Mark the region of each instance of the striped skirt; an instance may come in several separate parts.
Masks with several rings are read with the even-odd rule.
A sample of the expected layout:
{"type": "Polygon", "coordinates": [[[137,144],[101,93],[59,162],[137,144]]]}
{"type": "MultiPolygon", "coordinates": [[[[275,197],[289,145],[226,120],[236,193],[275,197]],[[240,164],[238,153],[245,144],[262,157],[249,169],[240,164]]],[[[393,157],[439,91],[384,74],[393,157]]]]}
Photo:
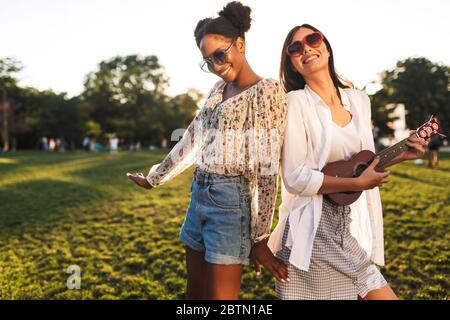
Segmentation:
{"type": "Polygon", "coordinates": [[[288,268],[290,282],[276,282],[276,294],[278,299],[311,300],[337,300],[341,299],[356,300],[359,296],[363,298],[370,291],[384,287],[387,283],[376,265],[371,262],[367,254],[359,245],[356,240],[350,233],[350,207],[337,205],[324,197],[321,219],[314,239],[311,260],[308,272],[298,269],[289,263],[290,249],[285,246],[289,228],[289,220],[287,220],[282,242],[282,250],[277,253],[277,257],[284,261],[288,268]]]}

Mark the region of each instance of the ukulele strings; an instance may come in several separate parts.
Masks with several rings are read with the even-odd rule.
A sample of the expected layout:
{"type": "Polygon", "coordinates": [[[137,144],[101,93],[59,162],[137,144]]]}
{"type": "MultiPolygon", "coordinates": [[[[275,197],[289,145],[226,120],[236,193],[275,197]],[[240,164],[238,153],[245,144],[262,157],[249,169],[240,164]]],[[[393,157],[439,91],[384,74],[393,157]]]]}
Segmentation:
{"type": "Polygon", "coordinates": [[[396,156],[400,153],[396,152],[398,148],[400,151],[404,151],[402,149],[406,144],[409,138],[405,138],[398,143],[383,150],[379,153],[378,154],[380,161],[377,167],[382,167],[396,156]]]}
{"type": "MultiPolygon", "coordinates": [[[[376,167],[379,168],[383,167],[386,164],[396,156],[400,153],[395,151],[398,151],[396,150],[403,151],[405,150],[401,150],[405,147],[407,141],[408,141],[409,137],[408,137],[393,145],[383,150],[376,155],[380,158],[380,161],[376,167]]],[[[357,177],[362,174],[362,173],[366,168],[359,167],[351,176],[353,177],[357,177]]],[[[416,135],[419,130],[422,127],[431,122],[434,117],[435,116],[431,116],[430,120],[425,124],[415,131],[416,135]]],[[[434,134],[437,134],[441,136],[446,137],[446,136],[436,131],[434,134]]],[[[370,165],[370,164],[373,160],[364,163],[368,166],[370,165]]],[[[429,136],[427,139],[430,138],[429,136]]]]}
{"type": "MultiPolygon", "coordinates": [[[[377,154],[378,157],[379,155],[380,161],[376,167],[379,168],[383,167],[386,163],[392,159],[388,154],[399,148],[401,149],[406,143],[408,139],[409,138],[405,138],[405,139],[396,144],[385,149],[377,154]]],[[[353,177],[357,177],[361,175],[362,173],[367,167],[360,167],[355,170],[354,174],[350,175],[353,177]]],[[[366,166],[369,166],[373,159],[368,162],[365,162],[366,166]]]]}

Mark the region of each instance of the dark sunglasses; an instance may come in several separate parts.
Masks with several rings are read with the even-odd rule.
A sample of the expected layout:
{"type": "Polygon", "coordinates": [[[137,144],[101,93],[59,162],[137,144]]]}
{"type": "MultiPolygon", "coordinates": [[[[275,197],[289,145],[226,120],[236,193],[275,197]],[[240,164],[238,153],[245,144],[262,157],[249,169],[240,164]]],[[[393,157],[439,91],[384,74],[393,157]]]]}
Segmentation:
{"type": "Polygon", "coordinates": [[[228,54],[230,50],[234,44],[235,40],[233,40],[229,47],[226,50],[220,49],[217,50],[208,57],[204,58],[199,64],[201,69],[206,72],[210,72],[214,73],[214,64],[219,65],[223,65],[230,61],[228,61],[228,54]]]}
{"type": "Polygon", "coordinates": [[[286,52],[289,55],[295,57],[299,56],[303,53],[305,45],[306,44],[310,47],[315,48],[319,47],[322,43],[324,38],[322,34],[319,32],[315,32],[306,36],[300,41],[296,41],[292,43],[287,47],[286,52]]]}

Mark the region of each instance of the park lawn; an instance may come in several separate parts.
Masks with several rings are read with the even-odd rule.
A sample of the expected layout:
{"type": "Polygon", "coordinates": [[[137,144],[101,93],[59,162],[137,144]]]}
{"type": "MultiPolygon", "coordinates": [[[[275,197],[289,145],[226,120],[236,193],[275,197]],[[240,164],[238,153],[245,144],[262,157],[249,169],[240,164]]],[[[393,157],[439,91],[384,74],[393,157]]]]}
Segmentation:
{"type": "MultiPolygon", "coordinates": [[[[60,153],[24,152],[0,154],[0,299],[184,299],[185,278],[184,249],[177,236],[189,203],[193,167],[166,184],[150,191],[138,188],[124,176],[127,171],[140,171],[147,173],[148,169],[164,157],[165,151],[149,152],[124,152],[114,155],[103,153],[86,153],[81,151],[60,153]],[[66,286],[69,265],[78,265],[81,270],[81,290],[68,290],[66,286]]],[[[406,299],[449,299],[449,214],[450,156],[445,156],[438,171],[408,163],[400,164],[392,168],[391,180],[382,190],[385,232],[386,266],[381,268],[387,280],[400,297],[406,299]]],[[[266,271],[258,278],[250,267],[246,267],[242,286],[241,299],[274,299],[274,281],[266,271]]]]}

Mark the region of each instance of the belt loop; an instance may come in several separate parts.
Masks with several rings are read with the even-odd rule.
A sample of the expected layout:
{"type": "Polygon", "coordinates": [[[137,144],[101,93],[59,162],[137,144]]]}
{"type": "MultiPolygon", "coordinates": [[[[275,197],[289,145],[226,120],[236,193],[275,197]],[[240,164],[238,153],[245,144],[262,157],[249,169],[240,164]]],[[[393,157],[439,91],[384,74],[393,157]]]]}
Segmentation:
{"type": "Polygon", "coordinates": [[[211,184],[212,178],[210,173],[209,172],[205,172],[206,184],[209,185],[211,184]]]}
{"type": "Polygon", "coordinates": [[[194,175],[194,179],[199,183],[202,182],[199,180],[201,180],[199,167],[197,166],[195,169],[194,175]]]}

